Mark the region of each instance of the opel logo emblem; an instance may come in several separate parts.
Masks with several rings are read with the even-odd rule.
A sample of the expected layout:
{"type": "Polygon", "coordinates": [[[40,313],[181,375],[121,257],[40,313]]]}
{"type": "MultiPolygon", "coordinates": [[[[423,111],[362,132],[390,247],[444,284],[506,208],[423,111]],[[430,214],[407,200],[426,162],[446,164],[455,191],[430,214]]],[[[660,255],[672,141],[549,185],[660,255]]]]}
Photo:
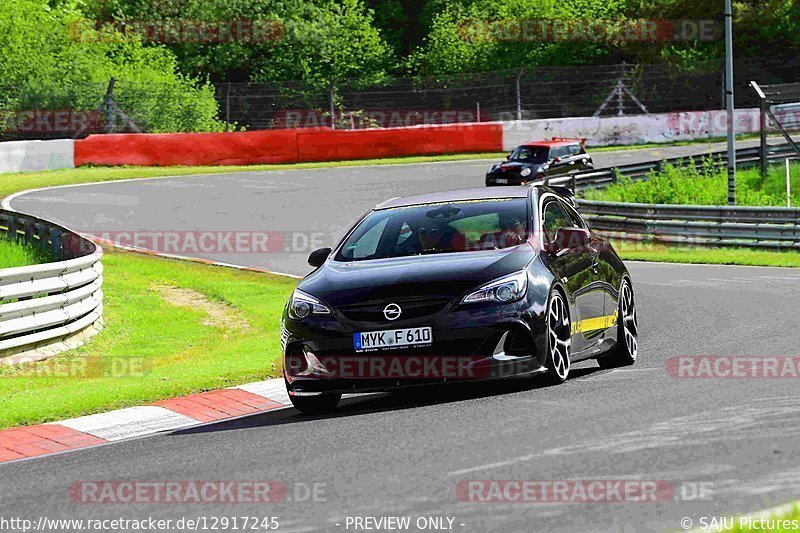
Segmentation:
{"type": "Polygon", "coordinates": [[[402,312],[402,311],[399,305],[395,303],[390,303],[384,308],[383,313],[387,320],[393,321],[399,318],[402,312]]]}

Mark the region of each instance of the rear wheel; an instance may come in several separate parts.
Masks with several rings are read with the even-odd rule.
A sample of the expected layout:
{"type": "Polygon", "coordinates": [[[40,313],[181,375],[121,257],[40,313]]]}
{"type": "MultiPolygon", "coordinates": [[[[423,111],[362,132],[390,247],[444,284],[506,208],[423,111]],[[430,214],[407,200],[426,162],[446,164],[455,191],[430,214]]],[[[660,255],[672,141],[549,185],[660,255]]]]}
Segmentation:
{"type": "Polygon", "coordinates": [[[638,352],[638,327],[633,290],[629,281],[624,279],[620,290],[618,308],[618,337],[616,345],[608,354],[598,359],[599,366],[605,369],[631,365],[635,363],[638,352]]]}
{"type": "Polygon", "coordinates": [[[547,348],[546,367],[548,371],[548,380],[555,384],[563,383],[568,378],[571,361],[571,325],[567,306],[562,294],[554,289],[551,296],[546,319],[547,327],[547,348]]]}
{"type": "Polygon", "coordinates": [[[328,393],[314,396],[298,396],[290,395],[290,399],[294,407],[299,411],[305,414],[324,414],[332,412],[338,405],[342,396],[341,394],[326,394],[328,393]]]}

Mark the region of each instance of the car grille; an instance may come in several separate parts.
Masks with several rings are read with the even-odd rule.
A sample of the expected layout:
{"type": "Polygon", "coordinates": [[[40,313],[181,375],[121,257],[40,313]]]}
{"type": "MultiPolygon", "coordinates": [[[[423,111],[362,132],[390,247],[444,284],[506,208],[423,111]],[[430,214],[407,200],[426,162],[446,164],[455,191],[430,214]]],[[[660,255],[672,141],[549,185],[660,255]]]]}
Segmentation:
{"type": "Polygon", "coordinates": [[[436,314],[444,308],[450,300],[449,298],[441,298],[437,299],[427,299],[403,300],[397,299],[389,301],[383,301],[380,303],[356,304],[339,307],[339,311],[348,319],[359,322],[387,323],[389,322],[384,315],[383,310],[390,303],[396,303],[401,307],[402,311],[400,320],[420,318],[436,314]]]}

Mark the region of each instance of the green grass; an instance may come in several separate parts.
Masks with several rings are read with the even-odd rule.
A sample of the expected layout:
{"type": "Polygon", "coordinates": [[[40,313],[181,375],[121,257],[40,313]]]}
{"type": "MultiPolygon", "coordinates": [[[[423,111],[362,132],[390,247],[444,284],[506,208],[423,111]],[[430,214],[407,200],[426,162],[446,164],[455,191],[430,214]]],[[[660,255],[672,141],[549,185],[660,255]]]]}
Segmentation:
{"type": "Polygon", "coordinates": [[[349,166],[366,166],[455,161],[478,159],[501,159],[506,156],[505,152],[489,152],[483,153],[389,158],[366,160],[287,164],[244,165],[238,166],[182,166],[160,167],[127,166],[117,167],[104,167],[86,166],[73,169],[24,173],[0,174],[0,198],[20,191],[39,188],[85,183],[92,183],[145,178],[207,174],[303,169],[331,168],[349,166]]]}
{"type": "MultiPolygon", "coordinates": [[[[632,181],[628,178],[620,177],[618,183],[610,186],[604,190],[587,190],[584,197],[588,199],[632,203],[715,205],[727,205],[727,178],[726,171],[722,166],[706,161],[702,168],[665,166],[664,171],[651,173],[646,181],[632,181]]],[[[766,176],[762,176],[759,169],[751,168],[737,171],[736,177],[737,189],[737,204],[755,206],[787,206],[785,175],[785,167],[781,165],[771,165],[766,176]]],[[[792,206],[800,206],[800,164],[794,162],[790,168],[792,206]]]]}
{"type": "Polygon", "coordinates": [[[759,266],[787,267],[800,268],[800,253],[793,251],[779,251],[757,250],[742,248],[715,248],[666,246],[658,244],[650,244],[623,242],[613,242],[614,247],[623,260],[678,263],[759,266]]]}
{"type": "Polygon", "coordinates": [[[49,255],[36,248],[33,248],[23,244],[12,241],[0,236],[0,269],[32,265],[49,261],[49,255]]]}
{"type": "Polygon", "coordinates": [[[736,519],[734,528],[724,530],[733,533],[751,533],[768,531],[772,533],[785,533],[798,531],[798,524],[800,524],[800,503],[795,503],[794,508],[788,513],[781,515],[771,516],[761,523],[748,521],[745,519],[736,519]],[[780,522],[773,522],[776,520],[780,522]],[[789,523],[782,522],[789,521],[789,523]]]}
{"type": "MultiPolygon", "coordinates": [[[[725,137],[713,137],[711,138],[672,142],[668,143],[654,143],[654,142],[631,145],[619,145],[601,146],[595,147],[591,145],[587,145],[587,151],[591,152],[608,151],[614,151],[638,149],[655,148],[670,146],[685,146],[694,145],[713,144],[727,141],[725,137]]],[[[739,141],[754,139],[759,138],[759,134],[736,134],[735,139],[739,141]]]]}
{"type": "Polygon", "coordinates": [[[104,258],[105,328],[87,344],[50,360],[13,367],[0,367],[0,428],[44,422],[145,403],[199,391],[225,387],[279,375],[280,347],[279,327],[283,306],[297,281],[289,278],[110,250],[104,258]],[[211,301],[224,303],[232,320],[210,322],[208,314],[196,305],[179,305],[165,301],[157,285],[167,285],[196,291],[211,301]]]}

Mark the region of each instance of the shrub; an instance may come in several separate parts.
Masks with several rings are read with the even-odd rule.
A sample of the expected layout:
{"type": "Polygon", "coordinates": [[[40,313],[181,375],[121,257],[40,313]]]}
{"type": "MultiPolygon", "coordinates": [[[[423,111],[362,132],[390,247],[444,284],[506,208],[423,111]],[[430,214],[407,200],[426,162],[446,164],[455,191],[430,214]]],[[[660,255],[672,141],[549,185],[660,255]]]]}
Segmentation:
{"type": "Polygon", "coordinates": [[[148,131],[195,131],[222,130],[222,125],[216,118],[218,111],[212,88],[179,74],[175,57],[166,48],[144,46],[138,37],[122,34],[108,27],[96,32],[81,16],[75,0],[64,2],[56,9],[51,9],[46,0],[5,0],[0,15],[0,97],[0,110],[65,109],[86,110],[95,109],[101,104],[109,78],[114,77],[120,80],[118,99],[121,109],[148,131]]]}

